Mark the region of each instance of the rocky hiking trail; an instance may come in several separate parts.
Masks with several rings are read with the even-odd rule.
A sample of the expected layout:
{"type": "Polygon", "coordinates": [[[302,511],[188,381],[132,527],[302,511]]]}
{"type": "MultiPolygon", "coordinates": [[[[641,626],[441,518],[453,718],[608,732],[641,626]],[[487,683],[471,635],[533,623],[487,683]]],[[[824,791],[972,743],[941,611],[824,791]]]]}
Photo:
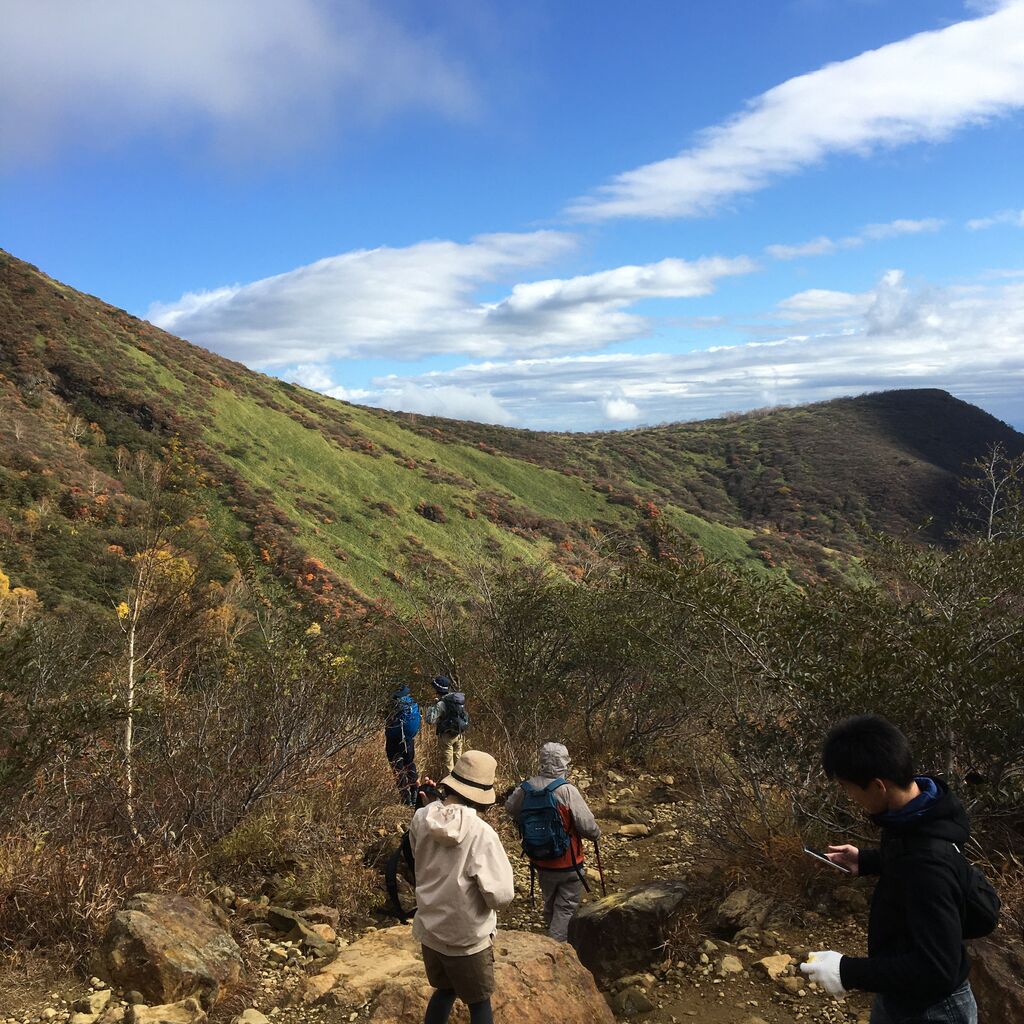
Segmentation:
{"type": "MultiPolygon", "coordinates": [[[[673,777],[642,774],[633,778],[611,771],[574,777],[599,819],[608,898],[604,900],[588,846],[588,877],[591,889],[571,934],[578,953],[545,937],[540,908],[529,903],[529,867],[520,856],[514,828],[497,809],[490,817],[510,852],[517,880],[517,900],[501,916],[495,947],[498,991],[494,999],[495,1019],[511,1024],[558,1020],[564,1024],[590,1024],[625,1019],[665,1024],[694,1020],[714,1024],[860,1024],[868,1019],[869,998],[860,993],[836,1001],[806,983],[796,966],[811,948],[863,952],[869,888],[866,883],[841,879],[816,906],[785,906],[772,894],[736,885],[723,901],[720,871],[702,853],[692,830],[700,810],[673,777]]],[[[206,1019],[244,1024],[336,1024],[370,1019],[378,1024],[419,1024],[429,992],[411,930],[384,914],[383,884],[376,922],[339,935],[337,911],[329,907],[275,908],[266,896],[251,901],[223,887],[210,894],[210,902],[155,896],[138,898],[116,917],[89,985],[10,964],[0,976],[0,1024],[203,1024],[206,1019]]],[[[396,844],[408,819],[408,809],[394,806],[380,826],[375,863],[396,844]]],[[[981,1020],[1010,1021],[1024,1003],[1007,1001],[1007,1012],[981,1020]]],[[[1003,964],[1009,986],[1021,994],[1013,979],[1024,963],[1003,964]]],[[[465,1010],[458,1006],[452,1020],[466,1021],[465,1010]]]]}

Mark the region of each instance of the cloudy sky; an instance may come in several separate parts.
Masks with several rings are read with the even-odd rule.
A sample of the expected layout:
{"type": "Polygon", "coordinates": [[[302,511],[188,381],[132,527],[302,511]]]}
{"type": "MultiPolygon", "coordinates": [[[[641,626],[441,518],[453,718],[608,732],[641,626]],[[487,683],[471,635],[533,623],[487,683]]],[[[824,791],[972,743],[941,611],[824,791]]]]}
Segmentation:
{"type": "Polygon", "coordinates": [[[538,428],[605,429],[900,387],[942,387],[1024,427],[1024,0],[777,0],[655,0],[639,5],[609,0],[431,0],[0,0],[0,245],[59,278],[146,317],[171,332],[259,369],[351,401],[538,428]]]}

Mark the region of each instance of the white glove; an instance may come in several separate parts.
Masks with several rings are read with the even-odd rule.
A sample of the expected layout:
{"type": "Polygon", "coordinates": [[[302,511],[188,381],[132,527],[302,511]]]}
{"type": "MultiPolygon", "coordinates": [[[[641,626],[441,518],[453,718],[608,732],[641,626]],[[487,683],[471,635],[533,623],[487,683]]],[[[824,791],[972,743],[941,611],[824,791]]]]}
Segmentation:
{"type": "Polygon", "coordinates": [[[845,993],[841,978],[840,965],[843,954],[833,951],[817,951],[809,954],[806,962],[800,965],[800,969],[808,978],[826,991],[830,996],[837,997],[845,993]]]}

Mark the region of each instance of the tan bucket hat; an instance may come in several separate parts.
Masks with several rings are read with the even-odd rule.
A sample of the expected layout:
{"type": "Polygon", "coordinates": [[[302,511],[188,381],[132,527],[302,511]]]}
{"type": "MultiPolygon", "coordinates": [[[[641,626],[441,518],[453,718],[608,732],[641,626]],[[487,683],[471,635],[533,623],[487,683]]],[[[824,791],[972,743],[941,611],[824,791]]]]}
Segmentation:
{"type": "Polygon", "coordinates": [[[496,800],[494,785],[496,769],[496,760],[490,755],[480,750],[470,750],[463,754],[456,763],[452,772],[441,780],[441,784],[458,793],[475,804],[492,805],[496,800]]]}

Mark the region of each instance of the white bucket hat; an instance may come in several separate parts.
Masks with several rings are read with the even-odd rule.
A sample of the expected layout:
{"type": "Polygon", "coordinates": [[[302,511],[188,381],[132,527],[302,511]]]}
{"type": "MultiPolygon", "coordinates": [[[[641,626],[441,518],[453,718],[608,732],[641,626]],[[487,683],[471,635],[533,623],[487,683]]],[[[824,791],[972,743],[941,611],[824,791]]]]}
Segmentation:
{"type": "Polygon", "coordinates": [[[441,780],[441,784],[458,793],[474,803],[482,805],[493,805],[496,800],[494,785],[496,769],[496,760],[490,755],[482,751],[470,750],[460,757],[451,773],[441,780]]]}

